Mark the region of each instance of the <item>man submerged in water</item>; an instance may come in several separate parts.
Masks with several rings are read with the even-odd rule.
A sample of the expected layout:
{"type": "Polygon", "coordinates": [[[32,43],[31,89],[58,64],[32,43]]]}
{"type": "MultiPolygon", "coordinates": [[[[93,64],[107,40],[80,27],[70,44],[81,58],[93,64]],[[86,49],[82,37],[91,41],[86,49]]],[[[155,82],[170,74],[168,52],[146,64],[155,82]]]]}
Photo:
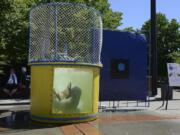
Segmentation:
{"type": "Polygon", "coordinates": [[[56,98],[57,106],[56,105],[57,110],[61,110],[63,112],[71,112],[78,111],[77,107],[79,103],[81,95],[81,90],[80,88],[75,86],[76,87],[71,87],[71,83],[69,83],[67,87],[62,91],[60,92],[56,92],[54,89],[53,94],[55,98],[56,98]]]}

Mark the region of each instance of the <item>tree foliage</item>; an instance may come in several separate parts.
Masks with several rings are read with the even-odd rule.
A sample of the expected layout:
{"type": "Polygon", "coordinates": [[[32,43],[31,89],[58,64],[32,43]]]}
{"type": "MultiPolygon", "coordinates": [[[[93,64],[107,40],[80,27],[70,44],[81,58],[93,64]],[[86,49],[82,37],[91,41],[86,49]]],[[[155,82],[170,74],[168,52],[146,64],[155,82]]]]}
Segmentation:
{"type": "Polygon", "coordinates": [[[124,28],[123,31],[130,32],[136,32],[136,30],[132,27],[126,27],[128,28],[124,28]]]}
{"type": "MultiPolygon", "coordinates": [[[[157,16],[157,45],[158,63],[158,72],[159,76],[166,76],[166,73],[167,69],[166,63],[170,62],[174,62],[175,60],[173,56],[174,52],[179,53],[180,49],[180,30],[179,32],[180,25],[177,21],[176,19],[168,20],[165,15],[166,14],[158,13],[157,16]]],[[[145,22],[141,29],[141,32],[146,35],[146,36],[149,41],[150,37],[150,20],[149,20],[145,22]]]]}
{"type": "Polygon", "coordinates": [[[172,53],[171,52],[170,57],[173,61],[173,62],[178,63],[180,63],[180,51],[176,51],[172,53]]]}
{"type": "Polygon", "coordinates": [[[99,11],[102,15],[103,21],[103,27],[109,29],[118,29],[116,28],[122,24],[121,22],[122,18],[122,13],[120,12],[116,12],[112,11],[111,7],[110,9],[110,3],[109,5],[108,0],[39,0],[39,3],[56,2],[66,2],[79,3],[86,4],[88,6],[93,7],[99,11]]]}
{"type": "Polygon", "coordinates": [[[103,19],[103,26],[104,28],[113,29],[117,29],[118,26],[121,25],[122,13],[118,12],[113,12],[108,1],[109,0],[0,0],[0,10],[1,8],[0,17],[0,61],[4,61],[14,66],[27,64],[28,52],[28,24],[29,20],[28,16],[30,8],[37,5],[42,3],[55,2],[67,2],[82,3],[88,5],[86,6],[91,6],[99,10],[102,15],[103,19]]]}
{"type": "Polygon", "coordinates": [[[25,1],[13,0],[15,1],[9,0],[1,0],[0,3],[1,10],[0,19],[0,30],[1,28],[0,35],[0,49],[1,59],[3,59],[7,62],[13,65],[14,65],[27,62],[27,58],[28,38],[28,13],[29,9],[31,6],[33,1],[25,1]]]}

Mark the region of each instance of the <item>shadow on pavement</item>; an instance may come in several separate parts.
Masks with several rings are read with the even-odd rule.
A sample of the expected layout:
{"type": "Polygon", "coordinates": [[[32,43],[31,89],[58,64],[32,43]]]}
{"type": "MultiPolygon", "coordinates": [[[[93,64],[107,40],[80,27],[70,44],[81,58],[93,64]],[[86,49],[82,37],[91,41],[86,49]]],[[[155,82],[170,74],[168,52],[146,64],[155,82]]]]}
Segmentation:
{"type": "Polygon", "coordinates": [[[10,130],[13,129],[33,129],[50,128],[59,126],[63,126],[62,125],[52,124],[47,124],[46,122],[46,124],[33,121],[31,121],[30,116],[30,115],[29,111],[20,111],[16,112],[0,112],[0,128],[6,128],[10,130]]]}

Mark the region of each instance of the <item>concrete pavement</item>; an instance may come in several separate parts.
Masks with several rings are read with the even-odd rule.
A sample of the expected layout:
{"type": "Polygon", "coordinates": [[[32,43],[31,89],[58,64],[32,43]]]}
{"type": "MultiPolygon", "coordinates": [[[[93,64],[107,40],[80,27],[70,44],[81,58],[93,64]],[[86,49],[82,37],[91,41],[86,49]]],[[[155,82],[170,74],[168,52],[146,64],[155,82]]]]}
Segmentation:
{"type": "Polygon", "coordinates": [[[0,128],[0,134],[17,135],[179,135],[180,131],[180,116],[175,116],[162,114],[149,111],[138,111],[134,112],[128,111],[130,112],[115,112],[117,113],[107,112],[101,113],[99,114],[99,118],[95,121],[84,123],[69,125],[65,125],[61,126],[57,125],[44,125],[46,124],[40,125],[36,124],[36,125],[32,123],[26,124],[22,123],[28,121],[23,121],[23,118],[18,124],[18,121],[15,122],[16,125],[4,125],[4,127],[0,128]],[[17,125],[19,124],[22,126],[17,125]]]}
{"type": "MultiPolygon", "coordinates": [[[[118,107],[112,111],[112,108],[106,110],[100,110],[99,118],[95,121],[84,123],[68,125],[61,125],[43,124],[31,122],[29,119],[29,108],[27,105],[19,107],[20,106],[15,106],[8,111],[3,112],[2,110],[0,113],[0,134],[15,135],[180,135],[180,92],[175,90],[174,95],[174,100],[169,101],[168,110],[163,109],[166,107],[161,107],[162,103],[159,99],[160,95],[154,98],[150,99],[150,107],[145,107],[143,102],[138,102],[139,107],[137,107],[137,102],[133,101],[128,103],[129,107],[127,107],[127,102],[122,100],[119,104],[120,107],[118,107]]],[[[109,102],[107,102],[102,105],[107,107],[109,106],[109,102]]],[[[118,102],[115,102],[116,106],[117,106],[118,102]]]]}

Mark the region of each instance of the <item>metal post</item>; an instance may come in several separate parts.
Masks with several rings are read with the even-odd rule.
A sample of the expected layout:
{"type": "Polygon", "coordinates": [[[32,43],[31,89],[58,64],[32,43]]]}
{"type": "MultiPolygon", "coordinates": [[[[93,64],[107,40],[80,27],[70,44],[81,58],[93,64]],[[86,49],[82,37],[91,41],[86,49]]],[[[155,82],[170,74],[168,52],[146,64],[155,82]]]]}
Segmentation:
{"type": "Polygon", "coordinates": [[[169,85],[169,79],[168,82],[168,88],[166,94],[166,105],[165,110],[169,109],[168,108],[168,103],[170,95],[170,91],[171,87],[169,85]]]}
{"type": "Polygon", "coordinates": [[[150,97],[148,95],[148,107],[150,107],[150,97]]]}
{"type": "Polygon", "coordinates": [[[157,95],[157,48],[156,33],[156,0],[151,0],[151,34],[150,38],[151,36],[150,41],[152,50],[151,54],[152,53],[151,57],[152,61],[152,95],[157,95]]]}
{"type": "Polygon", "coordinates": [[[118,109],[120,106],[120,101],[118,101],[118,105],[117,103],[118,109]]]}
{"type": "Polygon", "coordinates": [[[137,101],[137,107],[139,107],[138,100],[137,101]]]}
{"type": "Polygon", "coordinates": [[[168,89],[166,95],[166,103],[165,110],[169,109],[168,108],[168,102],[169,100],[170,88],[168,84],[168,89]]]}
{"type": "Polygon", "coordinates": [[[55,29],[54,27],[55,31],[55,61],[57,58],[58,44],[58,16],[57,9],[56,5],[54,5],[55,11],[54,9],[55,23],[55,27],[54,25],[55,29]]]}
{"type": "Polygon", "coordinates": [[[115,108],[115,101],[113,101],[113,108],[115,108]]]}
{"type": "MultiPolygon", "coordinates": [[[[97,37],[96,36],[96,30],[95,25],[93,25],[92,30],[92,39],[93,37],[92,44],[92,50],[93,54],[92,52],[93,57],[92,58],[92,62],[96,62],[96,58],[94,54],[95,54],[96,48],[95,42],[97,37]]],[[[93,24],[95,24],[96,20],[95,16],[93,14],[93,24]]]]}

